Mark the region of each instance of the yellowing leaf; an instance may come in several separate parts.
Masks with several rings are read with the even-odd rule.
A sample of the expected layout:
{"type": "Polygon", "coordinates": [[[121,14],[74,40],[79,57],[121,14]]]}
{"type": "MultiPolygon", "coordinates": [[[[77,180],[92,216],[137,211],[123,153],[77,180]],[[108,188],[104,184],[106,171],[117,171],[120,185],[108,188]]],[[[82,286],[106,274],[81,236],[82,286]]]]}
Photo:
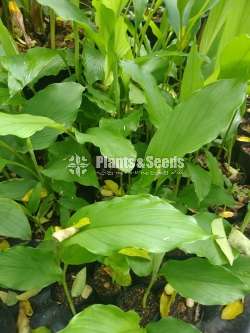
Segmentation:
{"type": "Polygon", "coordinates": [[[58,230],[53,233],[52,236],[60,242],[61,242],[67,239],[76,234],[79,230],[78,228],[74,227],[68,227],[70,228],[62,229],[58,230]]]}
{"type": "Polygon", "coordinates": [[[219,216],[223,218],[230,218],[234,216],[234,213],[230,211],[224,211],[220,213],[219,216]]]}
{"type": "Polygon", "coordinates": [[[234,260],[234,255],[232,251],[232,249],[228,241],[224,227],[223,221],[224,220],[220,218],[214,220],[211,225],[213,235],[217,236],[216,237],[216,241],[219,246],[224,254],[227,258],[231,266],[233,264],[234,260]]]}
{"type": "Polygon", "coordinates": [[[105,187],[109,190],[113,192],[115,194],[117,194],[119,190],[119,185],[115,182],[111,180],[106,180],[104,181],[106,186],[105,187]]]}
{"type": "Polygon", "coordinates": [[[170,311],[171,303],[171,296],[166,295],[166,294],[167,293],[163,292],[160,298],[160,313],[162,318],[168,317],[170,311]]]}
{"type": "Polygon", "coordinates": [[[8,241],[7,240],[3,240],[1,241],[0,242],[0,252],[3,252],[9,249],[10,247],[10,245],[8,241]]]}
{"type": "Polygon", "coordinates": [[[102,188],[101,191],[101,195],[104,197],[112,197],[113,196],[113,192],[104,188],[102,188]]]}
{"type": "Polygon", "coordinates": [[[19,13],[20,11],[15,1],[9,1],[9,4],[8,5],[10,13],[17,13],[17,12],[19,13]]]}
{"type": "Polygon", "coordinates": [[[226,305],[222,312],[221,317],[224,320],[232,320],[236,318],[244,312],[244,304],[241,302],[243,301],[238,300],[233,303],[226,305]]]}
{"type": "Polygon", "coordinates": [[[125,248],[120,250],[119,253],[130,257],[140,257],[149,260],[151,260],[151,258],[149,254],[146,250],[138,248],[133,248],[133,247],[131,248],[125,248]]]}
{"type": "Polygon", "coordinates": [[[174,294],[175,290],[169,283],[165,286],[164,290],[166,294],[170,296],[174,294]]]}
{"type": "Polygon", "coordinates": [[[237,139],[237,141],[242,142],[250,143],[250,137],[244,136],[238,136],[237,139]]]}
{"type": "Polygon", "coordinates": [[[25,301],[21,301],[23,308],[24,311],[27,316],[30,317],[33,315],[33,310],[31,304],[28,300],[23,300],[25,301]]]}
{"type": "MultiPolygon", "coordinates": [[[[28,203],[31,197],[33,190],[32,188],[31,190],[30,190],[25,194],[21,200],[23,201],[21,202],[28,203]]],[[[48,191],[44,188],[43,187],[40,193],[40,198],[42,199],[48,196],[48,191]]]]}
{"type": "Polygon", "coordinates": [[[26,302],[20,302],[19,305],[19,311],[18,315],[17,324],[18,332],[21,333],[30,333],[30,322],[28,316],[26,312],[27,312],[27,305],[24,303],[26,302]]]}
{"type": "Polygon", "coordinates": [[[82,218],[76,223],[74,225],[75,228],[80,229],[84,227],[85,226],[89,225],[91,222],[89,218],[87,217],[83,217],[85,218],[82,218]]]}

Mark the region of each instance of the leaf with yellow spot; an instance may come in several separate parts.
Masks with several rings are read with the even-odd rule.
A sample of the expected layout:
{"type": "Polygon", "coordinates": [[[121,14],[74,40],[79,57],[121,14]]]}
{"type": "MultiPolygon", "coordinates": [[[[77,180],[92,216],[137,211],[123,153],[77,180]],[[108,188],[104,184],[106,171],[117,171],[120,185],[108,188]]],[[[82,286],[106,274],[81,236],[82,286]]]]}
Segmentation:
{"type": "Polygon", "coordinates": [[[85,218],[81,218],[78,222],[73,225],[75,228],[80,229],[90,224],[91,224],[91,222],[89,218],[87,217],[83,217],[85,218]]]}
{"type": "Polygon", "coordinates": [[[8,241],[6,240],[1,240],[0,243],[0,252],[4,252],[10,248],[10,245],[8,241]]]}
{"type": "MultiPolygon", "coordinates": [[[[28,203],[30,199],[33,192],[33,189],[30,190],[25,194],[21,200],[24,203],[28,203]]],[[[42,188],[40,194],[40,199],[43,199],[47,197],[48,195],[48,191],[44,188],[42,188]]]]}
{"type": "Polygon", "coordinates": [[[239,300],[225,306],[222,312],[221,317],[224,320],[232,320],[236,318],[244,312],[244,304],[242,303],[243,302],[239,300]]]}
{"type": "Polygon", "coordinates": [[[149,251],[147,251],[143,249],[131,247],[132,248],[125,248],[120,250],[119,253],[130,257],[140,257],[149,260],[151,260],[151,258],[148,252],[149,251]]]}

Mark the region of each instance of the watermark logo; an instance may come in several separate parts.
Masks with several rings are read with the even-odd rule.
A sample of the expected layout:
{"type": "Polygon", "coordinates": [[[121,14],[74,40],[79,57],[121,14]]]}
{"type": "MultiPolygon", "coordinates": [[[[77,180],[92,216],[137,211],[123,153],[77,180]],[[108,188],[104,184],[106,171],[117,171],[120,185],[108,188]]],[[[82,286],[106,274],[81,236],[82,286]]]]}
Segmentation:
{"type": "Polygon", "coordinates": [[[79,156],[78,154],[74,154],[69,158],[68,169],[71,174],[79,177],[87,172],[87,169],[89,165],[87,158],[84,156],[79,156]]]}

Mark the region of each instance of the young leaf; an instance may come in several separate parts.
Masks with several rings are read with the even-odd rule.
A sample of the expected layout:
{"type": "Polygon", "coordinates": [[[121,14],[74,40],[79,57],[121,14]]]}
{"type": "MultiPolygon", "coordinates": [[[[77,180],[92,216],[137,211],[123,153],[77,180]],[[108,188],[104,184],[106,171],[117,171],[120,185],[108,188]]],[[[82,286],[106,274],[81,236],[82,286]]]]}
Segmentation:
{"type": "Polygon", "coordinates": [[[233,264],[234,260],[234,255],[231,247],[228,241],[226,233],[224,228],[223,219],[219,218],[214,220],[211,225],[212,229],[213,235],[216,236],[216,241],[220,247],[222,251],[227,258],[231,266],[233,264]]]}
{"type": "Polygon", "coordinates": [[[33,289],[41,289],[57,281],[61,281],[62,275],[61,270],[52,252],[46,249],[26,247],[22,246],[16,246],[3,253],[0,253],[0,284],[6,288],[9,288],[22,291],[33,289]]]}
{"type": "Polygon", "coordinates": [[[198,165],[192,164],[193,163],[188,163],[187,165],[187,169],[192,181],[194,184],[195,191],[200,201],[201,201],[206,197],[210,190],[211,186],[211,177],[208,171],[205,170],[198,165]]]}
{"type": "Polygon", "coordinates": [[[135,13],[135,18],[136,26],[138,27],[140,24],[143,18],[143,15],[147,5],[148,1],[149,0],[133,0],[134,9],[135,13]]]}
{"type": "Polygon", "coordinates": [[[224,180],[223,176],[219,163],[215,157],[208,151],[206,151],[207,162],[211,177],[212,183],[213,184],[222,188],[224,188],[224,180]]]}
{"type": "Polygon", "coordinates": [[[27,114],[9,114],[0,112],[0,136],[13,135],[22,138],[28,138],[37,132],[40,131],[46,127],[56,129],[59,133],[64,131],[63,125],[57,123],[51,119],[47,118],[48,117],[35,116],[27,114]]]}
{"type": "Polygon", "coordinates": [[[26,217],[21,207],[17,203],[12,200],[4,198],[0,198],[0,236],[23,239],[24,240],[29,240],[31,237],[31,230],[28,219],[26,217]]]}
{"type": "Polygon", "coordinates": [[[90,252],[106,256],[125,248],[135,247],[144,249],[152,253],[162,253],[170,250],[184,243],[208,237],[200,228],[192,217],[186,216],[164,201],[156,197],[148,195],[132,195],[113,199],[109,201],[96,203],[82,208],[73,215],[69,221],[69,225],[72,225],[82,217],[89,217],[91,224],[70,239],[66,241],[66,245],[73,244],[78,244],[84,247],[90,252]],[[142,232],[144,237],[138,237],[142,232]]]}
{"type": "Polygon", "coordinates": [[[101,333],[121,333],[125,332],[138,333],[146,333],[146,330],[139,327],[139,316],[135,312],[131,311],[125,313],[120,309],[112,305],[92,305],[74,317],[65,329],[59,332],[62,333],[80,333],[84,332],[93,333],[99,332],[101,326],[101,333]]]}
{"type": "Polygon", "coordinates": [[[191,49],[190,53],[188,57],[187,64],[184,71],[183,78],[181,86],[181,101],[185,100],[191,96],[195,91],[203,87],[204,81],[201,70],[202,60],[198,52],[198,49],[196,44],[194,43],[191,49]]]}
{"type": "Polygon", "coordinates": [[[86,281],[87,275],[86,267],[83,268],[83,269],[79,271],[75,278],[72,286],[71,293],[72,297],[79,297],[82,293],[86,285],[86,281]]]}
{"type": "Polygon", "coordinates": [[[161,269],[161,274],[164,275],[171,285],[184,297],[191,298],[201,304],[206,305],[216,305],[220,304],[222,305],[227,304],[245,296],[245,287],[243,283],[229,271],[223,267],[214,266],[204,259],[193,258],[183,261],[176,261],[172,260],[167,262],[161,269]]]}
{"type": "Polygon", "coordinates": [[[191,325],[183,321],[179,320],[175,318],[170,317],[168,318],[164,318],[157,322],[149,324],[147,327],[147,333],[164,333],[168,332],[175,333],[202,333],[198,329],[191,325]]]}

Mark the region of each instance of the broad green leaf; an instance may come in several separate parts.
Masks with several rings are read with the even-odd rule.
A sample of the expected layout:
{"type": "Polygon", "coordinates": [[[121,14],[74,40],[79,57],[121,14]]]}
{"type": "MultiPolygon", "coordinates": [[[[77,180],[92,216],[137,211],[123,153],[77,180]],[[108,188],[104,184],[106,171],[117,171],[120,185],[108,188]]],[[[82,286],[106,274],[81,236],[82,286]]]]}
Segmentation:
{"type": "Polygon", "coordinates": [[[91,253],[82,247],[76,244],[71,246],[65,246],[65,244],[61,244],[60,255],[61,260],[66,264],[71,265],[80,265],[89,263],[94,262],[98,260],[98,256],[94,255],[96,254],[91,253]]]}
{"type": "Polygon", "coordinates": [[[176,248],[184,243],[206,238],[206,234],[200,229],[193,217],[186,216],[164,201],[156,197],[148,195],[133,195],[113,199],[109,201],[101,202],[84,207],[75,213],[69,221],[69,225],[76,223],[80,218],[87,217],[91,220],[91,224],[70,239],[66,241],[66,245],[73,244],[78,244],[84,247],[89,251],[101,255],[109,255],[122,249],[132,247],[144,249],[152,253],[162,253],[176,248]],[[137,236],[143,234],[142,238],[137,236]]]}
{"type": "Polygon", "coordinates": [[[51,119],[47,118],[48,117],[35,116],[28,114],[9,114],[0,112],[0,136],[13,135],[22,138],[28,138],[37,132],[42,130],[46,127],[52,128],[58,131],[58,134],[64,131],[63,125],[57,123],[51,119]]]}
{"type": "Polygon", "coordinates": [[[226,233],[224,228],[223,219],[219,218],[213,221],[211,225],[213,234],[216,238],[216,241],[224,254],[227,258],[231,266],[233,264],[234,260],[234,255],[231,247],[228,241],[226,233]]]}
{"type": "Polygon", "coordinates": [[[83,64],[84,62],[84,73],[89,84],[92,85],[94,82],[99,81],[103,81],[104,79],[104,67],[105,59],[104,57],[99,50],[97,50],[94,44],[86,42],[84,45],[83,64]]]}
{"type": "Polygon", "coordinates": [[[2,236],[14,238],[19,238],[25,240],[31,239],[31,230],[28,219],[26,217],[22,209],[15,201],[5,198],[0,198],[0,235],[2,236]]]}
{"type": "Polygon", "coordinates": [[[111,305],[100,305],[96,304],[89,307],[82,312],[76,315],[70,322],[66,328],[60,331],[60,333],[95,333],[99,332],[104,333],[146,333],[145,329],[139,327],[139,316],[135,312],[131,311],[125,313],[119,308],[115,306],[111,305]]]}
{"type": "Polygon", "coordinates": [[[211,177],[208,171],[205,170],[198,165],[196,165],[192,163],[188,163],[187,165],[187,169],[192,181],[194,184],[195,191],[200,201],[202,201],[208,194],[210,190],[211,186],[211,177]]]}
{"type": "Polygon", "coordinates": [[[228,270],[223,267],[211,265],[206,259],[193,258],[183,261],[176,261],[172,260],[167,262],[161,269],[161,274],[165,276],[169,283],[184,297],[190,298],[204,305],[216,305],[220,304],[222,305],[227,304],[243,297],[244,297],[244,284],[228,270]]]}
{"type": "Polygon", "coordinates": [[[3,253],[0,253],[0,285],[6,288],[23,291],[23,290],[40,289],[49,285],[57,281],[61,281],[62,275],[61,270],[53,253],[49,250],[43,249],[20,246],[16,246],[3,253]]]}
{"type": "Polygon", "coordinates": [[[241,255],[235,260],[233,266],[228,266],[228,269],[238,278],[244,283],[248,292],[250,291],[250,257],[248,256],[243,256],[241,255]]]}
{"type": "Polygon", "coordinates": [[[167,333],[165,332],[174,333],[200,333],[202,332],[195,327],[185,322],[172,317],[168,317],[170,318],[164,318],[159,321],[154,323],[150,323],[147,327],[147,332],[150,333],[167,333]]]}
{"type": "Polygon", "coordinates": [[[245,84],[238,83],[234,80],[221,80],[201,90],[184,102],[178,105],[165,122],[161,122],[161,125],[151,141],[146,155],[152,155],[158,157],[165,157],[182,156],[188,153],[194,152],[204,145],[215,139],[229,124],[233,116],[236,109],[243,103],[246,91],[245,84]]]}
{"type": "Polygon", "coordinates": [[[5,26],[0,17],[0,42],[2,45],[6,56],[11,56],[16,55],[18,54],[18,50],[14,41],[11,35],[8,30],[5,26]]]}
{"type": "Polygon", "coordinates": [[[236,37],[224,48],[221,54],[220,59],[220,78],[237,78],[242,81],[246,81],[250,79],[250,37],[247,35],[241,35],[243,36],[236,37]]]}
{"type": "MultiPolygon", "coordinates": [[[[64,83],[59,83],[50,85],[46,88],[38,93],[31,99],[26,102],[23,109],[23,113],[39,116],[47,117],[69,128],[72,125],[76,118],[78,110],[81,104],[82,99],[82,95],[84,88],[80,84],[72,82],[66,82],[64,83]]],[[[45,129],[40,132],[35,134],[31,139],[33,148],[39,150],[47,148],[57,137],[59,133],[55,130],[51,129],[45,129]]]]}
{"type": "Polygon", "coordinates": [[[27,179],[15,178],[16,179],[12,179],[0,182],[0,197],[7,198],[15,200],[21,200],[26,193],[35,186],[36,183],[37,182],[31,179],[27,179]]]}
{"type": "Polygon", "coordinates": [[[196,44],[194,43],[189,54],[186,67],[183,76],[181,87],[181,101],[185,100],[191,96],[195,91],[203,87],[204,81],[201,70],[202,60],[198,52],[198,49],[196,44]]]}
{"type": "Polygon", "coordinates": [[[172,109],[167,103],[163,95],[159,89],[156,82],[154,78],[150,73],[145,71],[138,65],[132,62],[123,62],[122,65],[124,72],[131,77],[133,81],[137,82],[143,89],[145,92],[145,96],[147,101],[148,107],[148,111],[150,119],[154,126],[159,127],[163,124],[169,115],[172,114],[172,109]]]}
{"type": "Polygon", "coordinates": [[[68,66],[62,58],[67,56],[61,51],[54,50],[46,48],[41,48],[37,47],[27,51],[27,53],[25,53],[9,57],[5,57],[1,58],[0,62],[4,68],[8,73],[8,84],[10,91],[11,96],[15,95],[16,93],[20,91],[26,86],[35,82],[40,78],[47,75],[56,75],[61,70],[68,66]]]}
{"type": "Polygon", "coordinates": [[[207,234],[209,238],[202,240],[198,240],[190,243],[184,244],[181,248],[185,253],[195,254],[200,257],[204,257],[208,259],[213,265],[223,265],[228,263],[227,259],[218,245],[212,233],[211,224],[214,219],[215,219],[216,215],[206,212],[200,213],[194,216],[198,224],[207,234]]]}
{"type": "MultiPolygon", "coordinates": [[[[136,156],[136,152],[134,147],[130,141],[114,131],[103,128],[90,128],[86,133],[82,133],[75,131],[76,138],[79,143],[82,144],[89,142],[100,148],[101,154],[106,157],[110,159],[121,158],[130,158],[135,160],[136,156]]],[[[124,172],[130,172],[134,168],[134,164],[127,167],[126,166],[119,168],[124,172]]]]}
{"type": "Polygon", "coordinates": [[[90,156],[86,148],[69,138],[61,142],[57,142],[49,147],[49,161],[45,168],[42,172],[46,176],[55,180],[59,180],[67,182],[77,182],[81,184],[86,186],[90,186],[99,187],[97,178],[95,170],[91,162],[90,156]]]}

